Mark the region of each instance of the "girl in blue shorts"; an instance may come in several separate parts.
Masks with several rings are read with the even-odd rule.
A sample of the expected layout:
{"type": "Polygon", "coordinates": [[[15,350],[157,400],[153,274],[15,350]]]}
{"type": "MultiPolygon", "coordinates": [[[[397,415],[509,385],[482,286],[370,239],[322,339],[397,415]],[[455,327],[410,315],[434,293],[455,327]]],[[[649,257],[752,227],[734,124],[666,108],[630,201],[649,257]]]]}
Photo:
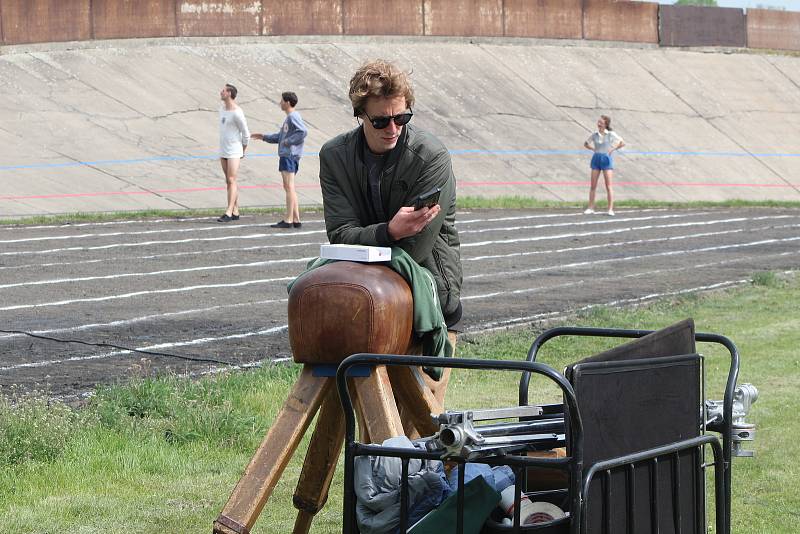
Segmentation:
{"type": "Polygon", "coordinates": [[[597,123],[598,131],[592,134],[584,143],[584,147],[594,152],[590,163],[591,171],[591,182],[588,207],[583,214],[595,214],[595,196],[600,173],[603,173],[608,203],[608,216],[614,216],[613,205],[613,193],[612,180],[614,167],[612,153],[626,145],[623,140],[611,127],[611,117],[602,114],[597,123]]]}

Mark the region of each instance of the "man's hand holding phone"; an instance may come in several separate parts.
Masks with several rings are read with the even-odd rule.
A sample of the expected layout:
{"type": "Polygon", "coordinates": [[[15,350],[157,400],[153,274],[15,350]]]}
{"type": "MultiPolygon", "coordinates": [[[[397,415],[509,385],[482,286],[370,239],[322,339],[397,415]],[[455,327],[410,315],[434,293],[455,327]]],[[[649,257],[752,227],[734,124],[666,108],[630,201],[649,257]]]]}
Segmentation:
{"type": "Polygon", "coordinates": [[[401,207],[389,223],[388,233],[393,240],[398,240],[415,235],[422,231],[439,213],[441,209],[438,203],[441,190],[440,188],[435,188],[419,196],[415,201],[413,206],[401,207]]]}
{"type": "Polygon", "coordinates": [[[438,205],[441,189],[437,187],[430,190],[418,196],[415,201],[414,208],[415,210],[419,210],[425,207],[431,208],[436,205],[438,205]]]}

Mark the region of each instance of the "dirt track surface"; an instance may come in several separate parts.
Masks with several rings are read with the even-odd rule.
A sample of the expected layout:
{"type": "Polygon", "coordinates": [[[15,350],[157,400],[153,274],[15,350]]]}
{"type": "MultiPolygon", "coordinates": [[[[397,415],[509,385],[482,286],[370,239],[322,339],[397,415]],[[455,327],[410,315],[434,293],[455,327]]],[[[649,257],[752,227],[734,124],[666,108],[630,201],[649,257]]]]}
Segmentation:
{"type": "MultiPolygon", "coordinates": [[[[107,344],[244,365],[290,357],[287,329],[287,282],[302,272],[307,261],[319,254],[319,244],[327,242],[320,215],[297,230],[269,229],[272,218],[245,215],[238,223],[219,224],[212,217],[0,228],[0,329],[30,332],[41,336],[107,344]]],[[[458,226],[462,238],[464,331],[474,333],[544,320],[592,306],[630,304],[685,292],[709,290],[743,283],[756,271],[797,269],[800,256],[800,209],[711,209],[707,210],[628,210],[611,217],[550,210],[480,210],[459,213],[458,226]]],[[[25,335],[0,333],[0,391],[8,392],[14,383],[26,389],[47,388],[53,396],[78,396],[99,383],[109,383],[139,372],[140,365],[157,370],[168,368],[177,372],[208,373],[225,365],[149,356],[112,348],[39,339],[25,335]]]]}

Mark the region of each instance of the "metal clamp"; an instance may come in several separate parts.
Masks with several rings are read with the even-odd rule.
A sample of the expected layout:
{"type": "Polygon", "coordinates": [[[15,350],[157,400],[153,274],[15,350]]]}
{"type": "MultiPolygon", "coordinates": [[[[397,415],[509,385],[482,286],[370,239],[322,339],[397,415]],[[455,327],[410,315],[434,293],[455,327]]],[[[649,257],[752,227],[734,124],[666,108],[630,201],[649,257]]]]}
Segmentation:
{"type": "MultiPolygon", "coordinates": [[[[745,383],[736,388],[734,392],[731,418],[732,424],[731,436],[732,450],[732,456],[739,457],[754,457],[755,451],[743,449],[743,442],[755,441],[756,425],[745,421],[752,406],[758,398],[758,389],[751,384],[745,383]]],[[[710,430],[721,431],[721,424],[724,419],[724,401],[707,400],[705,404],[706,425],[710,430]]]]}

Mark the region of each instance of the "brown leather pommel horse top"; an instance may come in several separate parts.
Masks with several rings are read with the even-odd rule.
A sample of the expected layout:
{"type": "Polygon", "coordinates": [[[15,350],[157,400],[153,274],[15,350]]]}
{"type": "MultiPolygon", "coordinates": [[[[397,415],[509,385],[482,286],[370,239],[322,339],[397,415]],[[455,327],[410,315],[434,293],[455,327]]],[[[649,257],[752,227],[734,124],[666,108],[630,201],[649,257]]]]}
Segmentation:
{"type": "Polygon", "coordinates": [[[409,285],[400,275],[383,265],[339,261],[321,266],[304,275],[290,288],[288,309],[289,338],[295,362],[311,364],[338,364],[349,355],[358,353],[405,354],[411,340],[413,317],[413,301],[409,285]]]}

